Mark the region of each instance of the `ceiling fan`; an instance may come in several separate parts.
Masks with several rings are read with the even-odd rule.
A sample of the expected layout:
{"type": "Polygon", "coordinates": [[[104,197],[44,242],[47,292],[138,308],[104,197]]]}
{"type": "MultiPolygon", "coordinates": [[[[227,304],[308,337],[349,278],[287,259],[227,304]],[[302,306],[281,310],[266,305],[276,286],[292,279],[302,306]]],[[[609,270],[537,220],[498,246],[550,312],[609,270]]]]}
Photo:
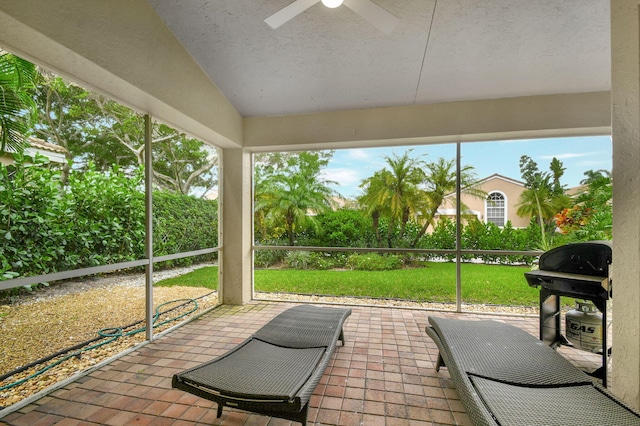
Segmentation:
{"type": "Polygon", "coordinates": [[[326,7],[333,8],[337,7],[343,4],[348,7],[375,26],[386,34],[390,34],[393,29],[399,21],[399,19],[381,7],[369,0],[296,0],[263,21],[273,28],[276,29],[296,16],[321,1],[326,7]]]}

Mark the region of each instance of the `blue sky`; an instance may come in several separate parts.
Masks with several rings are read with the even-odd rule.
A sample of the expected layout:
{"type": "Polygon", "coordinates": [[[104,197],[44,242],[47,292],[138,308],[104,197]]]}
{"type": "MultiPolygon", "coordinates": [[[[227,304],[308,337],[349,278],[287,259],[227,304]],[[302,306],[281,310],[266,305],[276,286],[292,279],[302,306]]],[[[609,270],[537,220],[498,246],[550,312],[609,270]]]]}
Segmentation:
{"type": "MultiPolygon", "coordinates": [[[[478,179],[497,173],[518,180],[522,180],[519,168],[520,155],[528,155],[537,162],[540,170],[548,172],[550,162],[554,156],[562,162],[566,170],[561,182],[568,187],[577,186],[584,177],[584,171],[602,169],[611,170],[612,158],[611,136],[592,136],[584,137],[504,141],[480,143],[465,143],[461,144],[462,165],[473,165],[478,179]]],[[[425,161],[434,161],[441,157],[448,159],[455,159],[456,144],[442,144],[405,147],[352,149],[336,150],[324,177],[341,184],[333,188],[343,196],[354,199],[361,193],[358,187],[361,181],[387,165],[383,157],[394,152],[401,156],[407,149],[413,149],[413,156],[423,155],[425,161]]]]}

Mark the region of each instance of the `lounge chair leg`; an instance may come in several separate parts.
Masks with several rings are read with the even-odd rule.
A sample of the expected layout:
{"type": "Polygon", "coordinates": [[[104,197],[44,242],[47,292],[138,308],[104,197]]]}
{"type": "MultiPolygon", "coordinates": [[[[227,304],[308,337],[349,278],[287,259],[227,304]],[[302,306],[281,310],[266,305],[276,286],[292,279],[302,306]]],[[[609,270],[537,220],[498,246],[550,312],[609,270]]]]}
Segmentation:
{"type": "Polygon", "coordinates": [[[345,343],[345,341],[344,333],[343,329],[341,329],[340,334],[338,340],[341,341],[342,345],[343,347],[345,343]]]}
{"type": "Polygon", "coordinates": [[[301,413],[302,415],[300,419],[299,419],[302,425],[302,426],[306,426],[308,421],[308,415],[309,403],[307,402],[304,407],[301,413]]]}
{"type": "Polygon", "coordinates": [[[444,361],[440,353],[439,352],[438,357],[436,363],[435,370],[436,368],[436,372],[439,372],[440,368],[445,365],[444,361]]]}
{"type": "Polygon", "coordinates": [[[217,418],[220,418],[222,414],[223,409],[223,405],[222,404],[218,404],[217,411],[217,418]]]}

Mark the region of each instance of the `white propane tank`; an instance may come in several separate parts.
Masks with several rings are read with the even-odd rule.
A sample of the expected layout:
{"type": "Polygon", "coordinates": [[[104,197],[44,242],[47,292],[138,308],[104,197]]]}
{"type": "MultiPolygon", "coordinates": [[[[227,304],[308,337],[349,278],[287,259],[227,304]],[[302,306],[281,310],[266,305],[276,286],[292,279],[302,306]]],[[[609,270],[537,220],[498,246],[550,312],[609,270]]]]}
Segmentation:
{"type": "Polygon", "coordinates": [[[567,312],[565,317],[566,335],[568,341],[573,344],[576,348],[595,353],[601,352],[603,350],[602,346],[603,342],[603,333],[602,316],[592,302],[584,301],[576,301],[576,308],[567,312]]]}

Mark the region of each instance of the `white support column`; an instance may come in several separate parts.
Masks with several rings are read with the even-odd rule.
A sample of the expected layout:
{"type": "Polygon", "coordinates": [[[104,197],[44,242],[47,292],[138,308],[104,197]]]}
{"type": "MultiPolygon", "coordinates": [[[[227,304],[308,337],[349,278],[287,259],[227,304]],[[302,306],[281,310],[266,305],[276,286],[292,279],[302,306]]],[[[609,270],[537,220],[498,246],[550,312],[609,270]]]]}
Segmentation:
{"type": "Polygon", "coordinates": [[[222,190],[219,198],[220,202],[220,218],[222,249],[220,259],[220,290],[222,303],[238,305],[251,301],[253,294],[253,286],[252,219],[251,155],[242,149],[223,149],[221,166],[222,190]]]}
{"type": "Polygon", "coordinates": [[[640,65],[640,0],[611,0],[612,85],[613,189],[613,313],[612,391],[632,406],[640,408],[640,65]]]}

